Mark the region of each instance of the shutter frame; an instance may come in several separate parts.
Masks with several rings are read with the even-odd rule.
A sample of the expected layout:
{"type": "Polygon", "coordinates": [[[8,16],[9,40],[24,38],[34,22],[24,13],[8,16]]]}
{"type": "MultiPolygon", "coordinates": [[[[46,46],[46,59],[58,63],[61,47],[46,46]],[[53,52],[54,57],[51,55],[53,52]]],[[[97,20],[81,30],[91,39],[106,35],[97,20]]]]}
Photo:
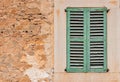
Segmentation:
{"type": "MultiPolygon", "coordinates": [[[[89,37],[89,44],[88,42],[89,46],[89,51],[88,56],[89,54],[88,58],[89,58],[88,64],[89,62],[88,67],[88,71],[93,72],[107,72],[107,19],[106,21],[107,17],[107,8],[89,8],[89,15],[88,13],[89,17],[89,22],[88,23],[89,27],[88,25],[89,29],[89,35],[88,33],[89,37]],[[104,34],[103,38],[96,38],[92,40],[91,38],[90,40],[90,11],[103,11],[103,23],[104,23],[103,27],[104,31],[102,32],[104,32],[103,36],[104,34]],[[103,57],[104,55],[103,59],[104,57],[103,63],[103,65],[104,63],[103,68],[98,68],[100,67],[96,68],[90,68],[90,49],[91,45],[90,47],[90,42],[94,41],[92,42],[96,41],[95,42],[103,41],[104,46],[103,47],[103,51],[104,49],[103,54],[104,54],[103,57]]],[[[97,63],[97,60],[96,61],[97,63]]]]}
{"type": "Polygon", "coordinates": [[[67,37],[66,41],[67,43],[66,47],[67,51],[66,49],[67,53],[66,51],[67,57],[67,63],[66,61],[67,65],[66,70],[68,72],[86,72],[86,56],[85,58],[86,48],[85,50],[86,46],[85,48],[86,44],[85,42],[86,42],[84,37],[86,37],[86,36],[85,32],[86,34],[84,27],[85,29],[85,22],[86,22],[85,18],[86,20],[85,15],[84,8],[67,8],[66,11],[66,12],[67,17],[66,15],[67,19],[66,23],[67,21],[66,32],[67,30],[66,37],[67,37]],[[83,49],[83,68],[70,68],[70,40],[71,42],[69,35],[70,37],[70,20],[69,22],[70,18],[70,11],[81,11],[82,9],[83,13],[83,37],[78,40],[79,39],[74,39],[74,41],[78,41],[83,42],[83,46],[84,44],[83,49]]]}

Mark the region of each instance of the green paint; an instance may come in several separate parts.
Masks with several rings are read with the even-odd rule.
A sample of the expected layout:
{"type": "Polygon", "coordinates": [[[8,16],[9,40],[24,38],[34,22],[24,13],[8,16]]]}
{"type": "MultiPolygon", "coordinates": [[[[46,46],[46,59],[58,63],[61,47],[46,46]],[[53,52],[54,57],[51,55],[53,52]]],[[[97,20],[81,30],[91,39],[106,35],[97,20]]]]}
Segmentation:
{"type": "Polygon", "coordinates": [[[66,50],[67,58],[66,64],[67,62],[66,71],[69,72],[74,72],[72,73],[77,72],[106,72],[107,68],[107,8],[86,8],[88,7],[82,8],[78,8],[70,7],[66,9],[67,12],[66,13],[67,17],[66,15],[67,19],[66,17],[67,21],[66,19],[67,24],[66,31],[67,31],[66,35],[67,39],[66,40],[67,44],[66,42],[66,46],[67,52],[66,50]],[[103,41],[104,43],[104,64],[103,68],[90,68],[90,41],[103,41]],[[80,38],[75,38],[77,39],[73,38],[70,38],[70,11],[81,11],[82,9],[84,16],[83,20],[84,18],[84,33],[83,31],[84,37],[80,38]],[[83,41],[84,45],[84,57],[83,62],[84,60],[84,64],[83,68],[71,68],[70,65],[70,41],[83,41]],[[103,38],[97,37],[96,37],[92,39],[90,37],[90,11],[104,11],[103,13],[104,15],[104,19],[103,17],[104,21],[104,36],[103,38]]]}
{"type": "Polygon", "coordinates": [[[85,72],[87,72],[87,62],[88,64],[87,59],[88,61],[87,56],[87,47],[88,49],[87,44],[87,32],[88,34],[87,29],[87,18],[88,18],[86,13],[88,12],[86,7],[85,9],[84,7],[84,64],[85,68],[84,66],[85,72]]]}
{"type": "Polygon", "coordinates": [[[87,53],[87,57],[86,55],[87,61],[87,73],[89,71],[90,65],[89,67],[90,63],[90,12],[88,7],[87,9],[87,14],[86,12],[87,18],[87,39],[86,37],[87,45],[86,43],[87,47],[87,52],[86,50],[87,53]]]}
{"type": "Polygon", "coordinates": [[[66,23],[67,21],[67,26],[66,31],[67,29],[66,35],[67,33],[66,38],[67,36],[67,42],[66,40],[67,44],[66,51],[67,49],[66,53],[67,51],[67,63],[66,61],[67,65],[67,68],[65,69],[69,69],[70,68],[69,64],[70,66],[70,54],[69,56],[70,52],[69,53],[70,49],[70,45],[69,47],[70,41],[69,37],[70,33],[70,20],[69,22],[70,18],[70,12],[69,10],[66,14],[67,16],[66,20],[67,19],[66,23]]]}
{"type": "MultiPolygon", "coordinates": [[[[103,11],[104,16],[103,16],[104,18],[103,19],[104,20],[104,24],[103,27],[104,27],[104,31],[103,32],[104,32],[104,36],[101,38],[100,37],[95,37],[96,38],[90,39],[90,37],[89,38],[90,41],[95,41],[96,43],[97,41],[103,41],[104,42],[104,65],[103,65],[103,68],[90,68],[90,61],[89,61],[89,70],[88,71],[90,71],[90,72],[106,72],[107,69],[107,63],[106,63],[107,61],[106,60],[107,57],[106,56],[107,53],[106,52],[108,51],[106,49],[108,49],[106,48],[106,39],[107,37],[106,37],[106,22],[107,20],[106,21],[107,9],[106,8],[90,8],[89,11],[103,11]]],[[[90,58],[90,53],[88,53],[89,54],[89,58],[90,58]]],[[[90,22],[88,27],[90,27],[90,22]]],[[[90,16],[87,17],[90,18],[90,16]]],[[[88,28],[89,30],[90,28],[88,28]]],[[[90,45],[90,43],[88,43],[90,45]]],[[[89,49],[88,51],[90,51],[89,49]]],[[[89,35],[90,36],[90,35],[89,35]]],[[[90,47],[89,48],[90,48],[90,47]]],[[[89,59],[90,60],[90,59],[89,59]]],[[[97,60],[96,61],[97,61],[97,60]]]]}
{"type": "Polygon", "coordinates": [[[107,9],[105,7],[104,14],[104,70],[107,71],[107,9]]]}

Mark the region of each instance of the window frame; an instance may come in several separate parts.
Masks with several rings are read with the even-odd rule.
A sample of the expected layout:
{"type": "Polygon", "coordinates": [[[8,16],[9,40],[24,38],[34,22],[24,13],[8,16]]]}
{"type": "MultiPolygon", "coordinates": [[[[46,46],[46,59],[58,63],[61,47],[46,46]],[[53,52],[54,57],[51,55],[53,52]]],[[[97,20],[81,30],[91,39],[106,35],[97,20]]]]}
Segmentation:
{"type": "MultiPolygon", "coordinates": [[[[67,23],[66,28],[67,26],[66,31],[67,31],[66,36],[67,37],[66,42],[66,48],[67,50],[66,49],[67,59],[66,64],[67,62],[66,71],[69,72],[107,72],[107,8],[105,7],[94,7],[96,8],[92,7],[68,7],[66,10],[67,14],[66,12],[66,21],[67,23]],[[105,41],[104,42],[104,50],[105,48],[104,53],[104,67],[100,69],[101,68],[97,68],[93,69],[94,68],[90,69],[89,65],[90,63],[89,59],[90,61],[90,55],[86,57],[86,56],[85,54],[84,56],[84,64],[87,64],[83,66],[86,66],[82,69],[71,69],[69,65],[70,61],[69,58],[70,60],[70,55],[68,55],[70,49],[68,48],[70,48],[69,43],[70,39],[69,41],[69,34],[70,30],[69,32],[70,29],[67,28],[70,27],[69,24],[70,26],[69,22],[70,16],[68,15],[70,15],[69,11],[75,10],[79,10],[83,9],[84,11],[84,18],[85,16],[84,25],[84,30],[87,30],[87,29],[90,30],[90,18],[89,20],[90,15],[88,18],[88,13],[90,13],[90,10],[99,10],[104,11],[104,17],[103,15],[104,19],[104,35],[105,33],[104,37],[105,41]]],[[[85,52],[90,49],[86,49],[91,46],[87,45],[85,46],[83,47],[85,47],[84,50],[85,48],[84,53],[86,54],[87,53],[91,53],[89,52],[85,52]]],[[[89,38],[87,37],[90,35],[90,31],[88,32],[85,31],[84,36],[85,37],[89,38]]],[[[86,43],[84,44],[88,44],[88,42],[90,43],[89,39],[88,41],[83,41],[86,43]]]]}

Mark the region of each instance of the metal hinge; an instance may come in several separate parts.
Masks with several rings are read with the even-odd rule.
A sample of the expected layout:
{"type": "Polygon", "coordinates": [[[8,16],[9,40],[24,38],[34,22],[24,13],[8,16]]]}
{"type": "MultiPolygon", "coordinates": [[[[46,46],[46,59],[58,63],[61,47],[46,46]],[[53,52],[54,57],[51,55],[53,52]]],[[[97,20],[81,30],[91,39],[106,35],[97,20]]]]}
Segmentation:
{"type": "Polygon", "coordinates": [[[110,10],[109,8],[107,11],[107,14],[110,10]]]}
{"type": "Polygon", "coordinates": [[[107,72],[109,72],[109,69],[107,69],[107,72]]]}
{"type": "Polygon", "coordinates": [[[67,9],[65,9],[65,12],[67,12],[67,9]]]}
{"type": "Polygon", "coordinates": [[[67,71],[66,68],[65,71],[67,71]]]}

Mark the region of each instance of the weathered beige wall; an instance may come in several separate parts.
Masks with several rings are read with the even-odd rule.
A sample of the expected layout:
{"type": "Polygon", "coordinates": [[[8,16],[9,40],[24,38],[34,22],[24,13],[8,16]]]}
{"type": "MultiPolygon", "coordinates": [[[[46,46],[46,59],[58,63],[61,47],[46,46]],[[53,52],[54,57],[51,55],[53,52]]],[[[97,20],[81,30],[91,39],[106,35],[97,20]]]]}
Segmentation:
{"type": "Polygon", "coordinates": [[[53,0],[0,0],[0,82],[52,82],[53,76],[53,25],[53,9],[54,5],[53,0]]]}
{"type": "Polygon", "coordinates": [[[120,1],[118,0],[55,0],[54,20],[55,20],[54,34],[55,38],[55,60],[55,64],[54,69],[55,67],[55,73],[54,82],[120,82],[120,1]],[[66,67],[66,16],[65,9],[68,7],[106,7],[111,10],[108,12],[107,19],[107,50],[108,66],[109,72],[105,73],[67,73],[64,71],[66,67]]]}

